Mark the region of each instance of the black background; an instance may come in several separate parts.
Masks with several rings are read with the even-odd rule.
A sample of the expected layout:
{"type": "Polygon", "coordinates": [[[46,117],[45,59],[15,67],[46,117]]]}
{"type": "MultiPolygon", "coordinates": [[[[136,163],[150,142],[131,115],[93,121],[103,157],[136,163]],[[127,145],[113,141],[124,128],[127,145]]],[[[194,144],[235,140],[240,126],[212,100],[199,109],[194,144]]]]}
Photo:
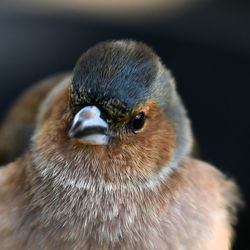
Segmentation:
{"type": "MultiPolygon", "coordinates": [[[[203,159],[217,166],[230,176],[234,177],[241,187],[246,203],[250,201],[249,178],[250,103],[249,99],[250,83],[250,6],[249,1],[232,1],[212,1],[184,13],[175,18],[158,20],[154,21],[154,16],[148,18],[147,22],[132,23],[98,20],[88,17],[77,18],[71,15],[66,16],[58,15],[36,15],[0,10],[0,119],[4,114],[15,98],[26,88],[36,81],[56,72],[72,69],[79,55],[96,42],[109,39],[130,38],[144,41],[153,47],[160,56],[167,67],[171,69],[177,80],[179,92],[183,98],[189,112],[201,149],[203,159]]],[[[248,232],[250,225],[250,220],[247,205],[240,217],[240,223],[237,229],[237,237],[235,249],[250,249],[248,245],[248,232]]]]}

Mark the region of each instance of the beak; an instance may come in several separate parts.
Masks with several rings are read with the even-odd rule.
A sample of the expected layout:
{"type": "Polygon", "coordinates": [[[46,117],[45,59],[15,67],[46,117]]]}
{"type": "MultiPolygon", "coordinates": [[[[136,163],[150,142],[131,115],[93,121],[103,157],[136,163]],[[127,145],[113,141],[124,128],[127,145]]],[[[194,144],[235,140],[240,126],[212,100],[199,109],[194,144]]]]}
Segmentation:
{"type": "Polygon", "coordinates": [[[71,127],[68,134],[70,138],[76,138],[86,144],[97,145],[105,145],[108,143],[109,137],[107,134],[108,130],[108,124],[100,117],[101,113],[99,109],[95,106],[87,106],[80,110],[75,116],[71,127]]]}

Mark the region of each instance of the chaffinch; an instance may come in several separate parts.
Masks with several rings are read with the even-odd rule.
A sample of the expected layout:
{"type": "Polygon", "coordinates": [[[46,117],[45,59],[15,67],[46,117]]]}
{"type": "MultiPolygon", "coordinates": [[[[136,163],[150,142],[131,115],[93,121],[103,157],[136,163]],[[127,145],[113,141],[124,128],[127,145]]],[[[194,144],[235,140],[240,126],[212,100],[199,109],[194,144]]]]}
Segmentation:
{"type": "Polygon", "coordinates": [[[72,74],[63,77],[49,93],[36,113],[36,124],[30,145],[26,152],[15,161],[0,169],[0,244],[2,250],[11,249],[136,249],[159,249],[230,250],[237,208],[241,203],[237,185],[227,178],[215,167],[191,157],[192,137],[190,122],[183,104],[177,92],[174,78],[151,48],[142,43],[129,40],[102,42],[91,48],[80,57],[72,74]]]}

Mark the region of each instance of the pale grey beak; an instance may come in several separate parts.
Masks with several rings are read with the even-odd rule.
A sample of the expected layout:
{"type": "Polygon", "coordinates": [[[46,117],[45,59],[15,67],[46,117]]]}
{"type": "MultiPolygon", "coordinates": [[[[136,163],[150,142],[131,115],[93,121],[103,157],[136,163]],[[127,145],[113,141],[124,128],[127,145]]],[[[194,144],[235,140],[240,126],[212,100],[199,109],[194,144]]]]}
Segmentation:
{"type": "Polygon", "coordinates": [[[108,124],[100,117],[101,113],[99,109],[95,106],[87,106],[83,108],[75,115],[75,116],[71,127],[68,134],[70,138],[76,138],[86,144],[97,145],[105,145],[108,143],[109,137],[107,134],[108,128],[108,124]]]}

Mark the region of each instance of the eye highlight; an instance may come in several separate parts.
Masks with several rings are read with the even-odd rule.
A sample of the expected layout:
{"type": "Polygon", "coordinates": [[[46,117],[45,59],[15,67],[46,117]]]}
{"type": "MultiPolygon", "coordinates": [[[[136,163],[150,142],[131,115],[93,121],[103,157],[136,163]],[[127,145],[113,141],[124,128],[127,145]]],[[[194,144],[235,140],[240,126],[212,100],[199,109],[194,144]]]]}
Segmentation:
{"type": "Polygon", "coordinates": [[[131,127],[134,132],[138,131],[139,130],[144,126],[145,120],[145,116],[144,112],[141,112],[139,113],[132,118],[131,123],[131,127]]]}

